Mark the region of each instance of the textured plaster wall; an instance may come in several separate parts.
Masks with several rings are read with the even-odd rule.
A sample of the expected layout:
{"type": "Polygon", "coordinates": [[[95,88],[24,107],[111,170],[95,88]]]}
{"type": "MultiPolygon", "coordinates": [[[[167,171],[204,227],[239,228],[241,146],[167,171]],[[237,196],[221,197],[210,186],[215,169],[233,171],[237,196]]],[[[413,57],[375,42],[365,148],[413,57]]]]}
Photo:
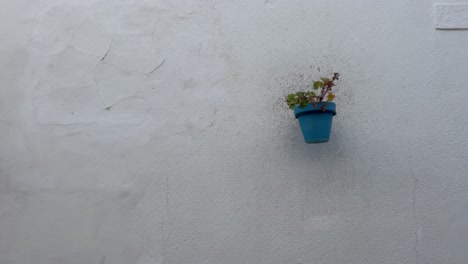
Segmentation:
{"type": "Polygon", "coordinates": [[[393,264],[466,263],[468,234],[468,31],[435,31],[432,2],[425,0],[296,1],[264,0],[237,1],[103,0],[2,0],[0,11],[0,264],[220,264],[305,264],[314,263],[393,264]],[[296,120],[281,100],[285,93],[305,86],[308,81],[319,76],[317,66],[324,73],[339,71],[342,77],[338,90],[338,112],[329,144],[304,145],[296,120]]]}

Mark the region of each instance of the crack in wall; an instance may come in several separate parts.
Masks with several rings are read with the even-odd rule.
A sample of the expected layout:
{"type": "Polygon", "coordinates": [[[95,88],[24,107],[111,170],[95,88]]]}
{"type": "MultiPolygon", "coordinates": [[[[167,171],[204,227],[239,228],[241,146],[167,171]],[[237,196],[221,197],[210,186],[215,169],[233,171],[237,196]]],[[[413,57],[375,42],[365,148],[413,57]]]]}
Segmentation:
{"type": "Polygon", "coordinates": [[[104,109],[102,110],[109,110],[107,111],[111,110],[112,107],[125,100],[130,98],[134,98],[138,97],[136,96],[136,92],[134,95],[125,97],[117,101],[104,109]]]}
{"type": "Polygon", "coordinates": [[[153,69],[153,70],[146,74],[148,76],[155,72],[156,71],[161,67],[162,67],[166,60],[164,58],[161,63],[153,69]]]}
{"type": "Polygon", "coordinates": [[[105,59],[109,53],[112,47],[113,41],[114,40],[113,37],[112,37],[111,41],[107,50],[103,57],[102,57],[100,61],[101,61],[101,62],[105,60],[105,59]]]}

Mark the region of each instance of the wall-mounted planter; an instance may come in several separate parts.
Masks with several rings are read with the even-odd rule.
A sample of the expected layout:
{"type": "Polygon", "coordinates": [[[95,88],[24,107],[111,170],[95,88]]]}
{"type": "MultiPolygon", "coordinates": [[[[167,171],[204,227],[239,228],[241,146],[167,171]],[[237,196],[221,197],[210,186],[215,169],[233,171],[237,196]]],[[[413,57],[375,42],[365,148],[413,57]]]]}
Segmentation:
{"type": "Polygon", "coordinates": [[[333,116],[336,115],[336,105],[331,102],[318,102],[315,107],[309,103],[305,108],[301,108],[297,105],[294,109],[295,115],[300,125],[304,138],[305,142],[310,144],[317,143],[324,143],[329,141],[330,134],[332,125],[333,116]]]}

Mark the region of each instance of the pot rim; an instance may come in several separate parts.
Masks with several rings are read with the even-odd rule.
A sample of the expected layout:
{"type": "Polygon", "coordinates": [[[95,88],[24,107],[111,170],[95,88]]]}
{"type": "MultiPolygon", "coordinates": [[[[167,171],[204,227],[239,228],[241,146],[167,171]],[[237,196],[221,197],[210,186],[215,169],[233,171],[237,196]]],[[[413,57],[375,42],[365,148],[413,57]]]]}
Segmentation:
{"type": "Polygon", "coordinates": [[[317,107],[315,107],[310,103],[304,108],[299,108],[299,106],[296,106],[294,110],[295,116],[297,118],[303,115],[318,113],[332,113],[334,117],[336,114],[336,107],[335,103],[331,102],[317,102],[317,107]],[[325,112],[320,109],[323,104],[326,104],[325,108],[325,112]]]}

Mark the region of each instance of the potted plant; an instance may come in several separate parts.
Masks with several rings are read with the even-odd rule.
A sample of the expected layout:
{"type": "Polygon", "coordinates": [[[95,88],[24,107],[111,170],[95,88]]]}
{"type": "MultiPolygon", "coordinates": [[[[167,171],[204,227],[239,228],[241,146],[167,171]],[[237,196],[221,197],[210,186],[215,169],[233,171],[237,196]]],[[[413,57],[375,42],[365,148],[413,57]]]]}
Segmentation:
{"type": "Polygon", "coordinates": [[[339,80],[339,73],[334,73],[331,78],[326,78],[324,77],[317,81],[314,81],[310,91],[301,91],[287,95],[286,101],[290,109],[294,110],[295,116],[298,120],[306,143],[321,143],[328,142],[331,130],[333,116],[336,115],[336,105],[332,102],[335,97],[333,90],[335,85],[335,81],[339,80]]]}

